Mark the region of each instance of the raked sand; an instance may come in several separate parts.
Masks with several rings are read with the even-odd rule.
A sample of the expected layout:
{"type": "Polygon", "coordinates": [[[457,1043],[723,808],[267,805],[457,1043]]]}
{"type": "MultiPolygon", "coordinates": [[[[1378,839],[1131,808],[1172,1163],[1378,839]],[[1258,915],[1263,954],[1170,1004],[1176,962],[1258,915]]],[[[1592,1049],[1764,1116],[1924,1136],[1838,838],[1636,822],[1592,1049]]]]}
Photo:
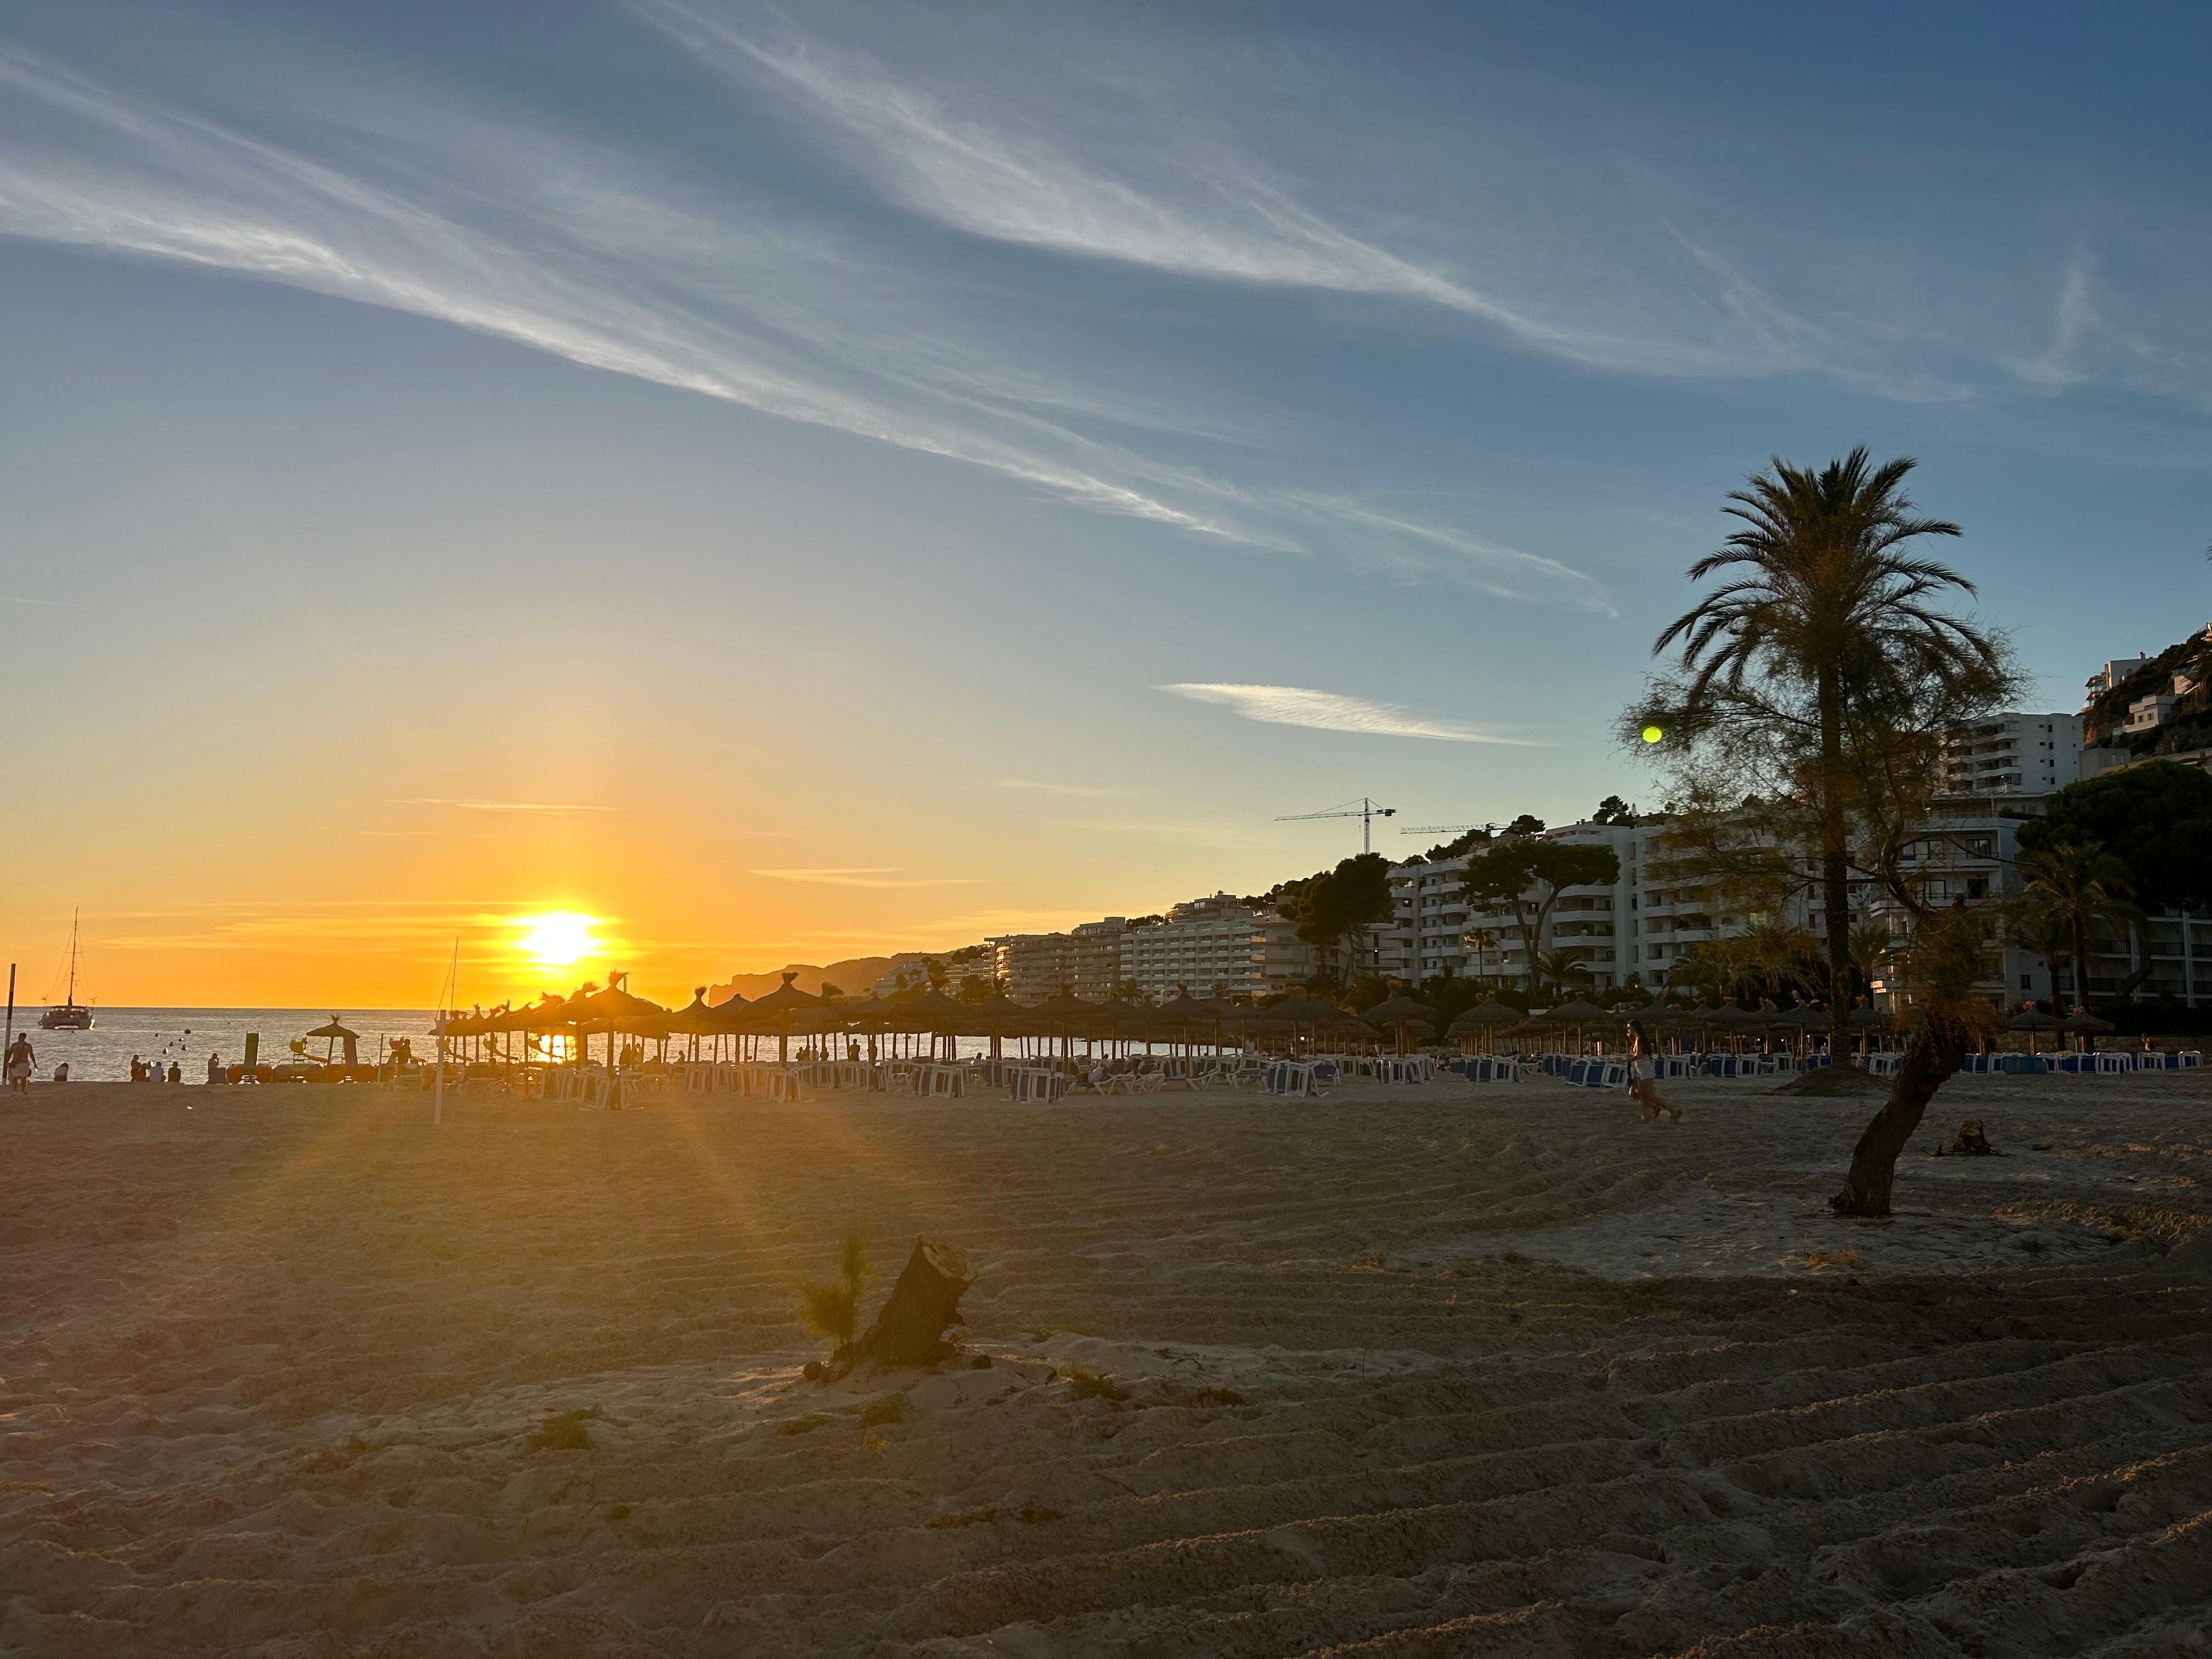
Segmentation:
{"type": "Polygon", "coordinates": [[[1822,1212],[1868,1103],[1778,1098],[1757,1084],[1679,1086],[1689,1123],[1640,1127],[1621,1097],[1549,1083],[1368,1092],[1306,1104],[1209,1094],[1033,1107],[831,1096],[794,1107],[678,1104],[612,1115],[474,1098],[432,1130],[426,1097],[369,1089],[174,1090],[73,1085],[0,1109],[0,1653],[33,1655],[1271,1655],[2206,1656],[2212,1605],[2212,1075],[1959,1081],[1942,1095],[1920,1150],[1974,1115],[2008,1157],[1904,1160],[1895,1219],[1848,1224],[1822,1212]],[[848,1225],[868,1231],[887,1282],[917,1234],[945,1237],[975,1264],[968,1350],[991,1364],[808,1386],[790,1281],[828,1270],[848,1225]],[[534,1449],[546,1419],[575,1411],[588,1446],[534,1449]]]}

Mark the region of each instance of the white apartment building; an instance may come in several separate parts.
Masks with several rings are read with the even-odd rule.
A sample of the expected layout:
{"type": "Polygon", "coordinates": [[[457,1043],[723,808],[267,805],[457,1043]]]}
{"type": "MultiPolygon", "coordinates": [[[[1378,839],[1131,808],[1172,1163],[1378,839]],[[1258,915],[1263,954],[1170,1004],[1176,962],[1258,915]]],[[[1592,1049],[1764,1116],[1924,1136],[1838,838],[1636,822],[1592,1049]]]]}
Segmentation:
{"type": "Polygon", "coordinates": [[[1024,1001],[1041,1001],[1070,988],[1077,996],[1102,1001],[1112,996],[1122,976],[1121,944],[1128,931],[1126,918],[1109,917],[1077,926],[1068,933],[999,936],[985,941],[993,948],[994,969],[1010,997],[1024,1001]]]}
{"type": "MultiPolygon", "coordinates": [[[[1696,908],[1690,891],[1649,885],[1662,872],[1646,854],[1659,831],[1656,824],[1626,825],[1581,823],[1545,831],[1545,840],[1611,847],[1620,860],[1620,878],[1611,885],[1568,888],[1559,896],[1538,944],[1539,951],[1571,951],[1600,987],[1616,986],[1634,972],[1653,985],[1665,959],[1692,939],[1712,937],[1711,919],[1696,908]],[[1648,941],[1644,932],[1648,900],[1664,941],[1648,941]]],[[[1467,855],[1392,867],[1395,915],[1382,944],[1383,971],[1414,982],[1444,975],[1524,980],[1530,969],[1516,920],[1508,909],[1485,910],[1468,904],[1462,890],[1467,855]]]]}
{"type": "Polygon", "coordinates": [[[1946,735],[1942,746],[1942,787],[1947,793],[2045,795],[2081,778],[2084,723],[2080,714],[2007,712],[1962,724],[1946,735]]]}
{"type": "Polygon", "coordinates": [[[1279,996],[1312,979],[1319,969],[1320,961],[1313,947],[1297,936],[1295,924],[1273,908],[1255,919],[1251,948],[1250,969],[1252,988],[1257,995],[1279,996]]]}
{"type": "Polygon", "coordinates": [[[1495,945],[1484,939],[1469,939],[1469,909],[1462,890],[1467,854],[1445,859],[1395,866],[1389,872],[1395,915],[1384,932],[1380,952],[1382,973],[1415,982],[1448,974],[1457,976],[1498,973],[1495,945]]]}
{"type": "Polygon", "coordinates": [[[1231,997],[1249,995],[1259,986],[1260,917],[1236,896],[1222,892],[1175,905],[1160,924],[1133,927],[1121,936],[1120,977],[1134,981],[1146,999],[1158,1000],[1176,995],[1178,987],[1186,987],[1194,997],[1231,997]]]}
{"type": "MultiPolygon", "coordinates": [[[[1978,799],[1956,795],[1942,803],[1923,837],[1905,849],[1904,865],[1924,902],[1941,906],[1960,898],[1972,908],[1987,910],[1992,945],[1991,975],[1978,987],[1980,994],[2001,1009],[2053,996],[2047,964],[2033,951],[2005,941],[1996,912],[2002,902],[2018,892],[2021,884],[2014,868],[2018,825],[2040,815],[2040,801],[1987,804],[1978,799]]],[[[1853,904],[1901,937],[1908,922],[1901,907],[1882,890],[1869,889],[1864,904],[1853,904]]],[[[1894,1002],[1893,982],[1884,975],[1878,1000],[1894,1002]]]]}

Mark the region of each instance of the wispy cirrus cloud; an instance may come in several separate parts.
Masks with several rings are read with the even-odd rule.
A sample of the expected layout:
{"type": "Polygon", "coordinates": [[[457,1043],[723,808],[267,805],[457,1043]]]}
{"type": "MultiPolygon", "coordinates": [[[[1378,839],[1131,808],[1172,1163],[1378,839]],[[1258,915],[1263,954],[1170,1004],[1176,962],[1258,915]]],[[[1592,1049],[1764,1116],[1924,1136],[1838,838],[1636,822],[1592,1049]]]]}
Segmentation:
{"type": "Polygon", "coordinates": [[[20,596],[0,595],[0,605],[12,605],[29,607],[49,608],[76,608],[72,603],[36,598],[20,596]]]}
{"type": "Polygon", "coordinates": [[[1250,62],[1187,66],[1164,41],[1146,62],[1136,30],[1041,54],[1024,75],[956,48],[900,56],[854,48],[750,0],[628,0],[631,9],[740,87],[779,99],[806,136],[847,161],[896,205],[975,236],[1206,280],[1400,301],[1468,319],[1533,351],[1597,368],[1670,376],[1760,376],[1812,371],[1901,402],[1955,398],[1970,388],[1917,366],[1898,369],[1852,319],[1814,319],[1786,305],[1735,259],[1681,228],[1656,168],[1605,157],[1544,153],[1530,134],[1437,118],[1403,128],[1387,103],[1359,101],[1359,138],[1333,130],[1323,147],[1359,186],[1346,191],[1318,177],[1311,131],[1273,135],[1296,158],[1267,154],[1264,122],[1235,118],[1265,111],[1276,90],[1250,62]],[[1448,174],[1417,161],[1443,153],[1455,157],[1448,174]]]}
{"type": "Polygon", "coordinates": [[[1190,700],[1226,707],[1244,719],[1267,723],[1362,734],[1528,747],[1550,746],[1533,740],[1509,736],[1498,726],[1425,718],[1402,706],[1312,689],[1266,684],[1212,683],[1182,683],[1163,685],[1156,689],[1190,700]]]}
{"type": "Polygon", "coordinates": [[[846,867],[786,868],[756,868],[750,872],[755,876],[774,879],[859,888],[880,889],[928,888],[969,884],[984,884],[981,878],[911,878],[904,876],[897,866],[854,866],[846,867]]]}
{"type": "MultiPolygon", "coordinates": [[[[973,304],[964,276],[934,284],[880,228],[828,217],[664,155],[649,161],[544,127],[359,86],[299,103],[313,112],[290,143],[106,84],[27,52],[0,48],[0,234],[222,270],[431,319],[607,371],[974,466],[1090,511],[1137,520],[1219,545],[1337,558],[1411,580],[1444,580],[1537,604],[1602,609],[1582,574],[1469,532],[1279,486],[1256,465],[1227,471],[1192,464],[1186,437],[1225,429],[1177,385],[1148,386],[1066,353],[1061,330],[1016,331],[973,304]]],[[[1328,272],[1285,270],[1279,279],[1331,287],[1328,272]]],[[[1383,291],[1354,272],[1352,288],[1383,291]]]]}

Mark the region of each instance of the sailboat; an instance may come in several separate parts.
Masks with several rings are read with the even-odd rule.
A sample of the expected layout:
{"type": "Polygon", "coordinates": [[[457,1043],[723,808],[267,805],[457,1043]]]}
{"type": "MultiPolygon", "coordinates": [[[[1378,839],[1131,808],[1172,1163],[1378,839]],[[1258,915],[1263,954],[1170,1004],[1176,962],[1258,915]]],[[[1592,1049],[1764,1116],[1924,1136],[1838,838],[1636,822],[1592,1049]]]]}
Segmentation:
{"type": "Polygon", "coordinates": [[[64,1004],[48,1007],[40,1018],[40,1025],[46,1030],[91,1030],[94,1023],[92,1008],[76,1003],[75,997],[79,953],[77,914],[73,910],[71,943],[67,999],[64,1004]]]}

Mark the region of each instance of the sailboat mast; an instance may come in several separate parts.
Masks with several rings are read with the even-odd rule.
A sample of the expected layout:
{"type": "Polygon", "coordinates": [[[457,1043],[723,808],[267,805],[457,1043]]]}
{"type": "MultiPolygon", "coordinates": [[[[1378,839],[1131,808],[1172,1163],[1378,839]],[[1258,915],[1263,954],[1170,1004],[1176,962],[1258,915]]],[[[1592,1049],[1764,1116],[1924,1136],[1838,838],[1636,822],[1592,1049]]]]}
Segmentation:
{"type": "Polygon", "coordinates": [[[79,915],[79,909],[73,907],[72,920],[72,939],[69,975],[69,986],[66,1000],[69,1006],[75,1006],[75,983],[77,963],[79,915]]]}

